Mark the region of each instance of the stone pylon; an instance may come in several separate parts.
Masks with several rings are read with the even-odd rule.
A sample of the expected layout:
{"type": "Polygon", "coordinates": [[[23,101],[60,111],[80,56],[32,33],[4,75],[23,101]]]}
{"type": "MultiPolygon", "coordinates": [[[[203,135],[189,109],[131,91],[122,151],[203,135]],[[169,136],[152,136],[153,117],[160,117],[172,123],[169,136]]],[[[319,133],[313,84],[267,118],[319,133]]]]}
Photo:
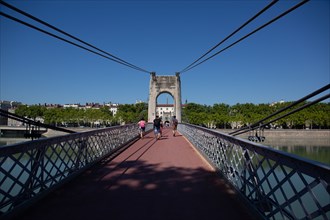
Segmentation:
{"type": "Polygon", "coordinates": [[[174,101],[174,108],[176,117],[179,122],[181,122],[181,109],[182,105],[181,96],[181,87],[180,74],[178,73],[177,72],[175,76],[156,76],[156,73],[152,72],[150,75],[149,97],[148,110],[148,122],[153,122],[153,121],[156,116],[156,101],[159,95],[166,93],[170,94],[173,97],[174,101]]]}

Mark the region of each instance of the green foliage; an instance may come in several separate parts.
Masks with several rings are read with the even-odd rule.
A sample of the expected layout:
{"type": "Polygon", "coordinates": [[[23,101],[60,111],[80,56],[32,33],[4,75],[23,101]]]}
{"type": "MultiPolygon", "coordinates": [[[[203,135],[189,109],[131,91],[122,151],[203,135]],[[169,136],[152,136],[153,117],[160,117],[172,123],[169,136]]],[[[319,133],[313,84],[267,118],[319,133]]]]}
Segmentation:
{"type": "Polygon", "coordinates": [[[111,111],[105,107],[98,109],[88,109],[66,108],[47,108],[43,106],[36,105],[32,106],[20,105],[15,111],[15,113],[21,116],[30,118],[35,120],[38,117],[43,118],[46,124],[52,124],[58,126],[62,126],[66,125],[73,126],[93,126],[97,123],[107,126],[115,123],[115,121],[111,111]]]}
{"type": "Polygon", "coordinates": [[[120,105],[117,112],[116,117],[117,121],[118,121],[121,123],[134,123],[138,122],[141,118],[147,119],[148,115],[147,107],[146,103],[138,103],[136,104],[128,104],[120,105]]]}
{"type": "Polygon", "coordinates": [[[35,119],[38,117],[44,118],[45,123],[49,124],[53,124],[58,126],[62,125],[77,126],[92,126],[97,123],[101,123],[101,125],[111,125],[121,123],[134,123],[138,121],[142,118],[147,119],[147,107],[146,103],[139,103],[137,104],[128,104],[120,105],[117,112],[116,116],[114,117],[108,107],[102,107],[99,109],[88,109],[66,108],[51,108],[47,109],[46,107],[37,105],[33,106],[22,105],[18,107],[15,111],[15,113],[21,116],[30,118],[35,119]]]}
{"type": "MultiPolygon", "coordinates": [[[[237,104],[230,106],[222,103],[211,106],[200,105],[195,103],[188,103],[183,110],[183,121],[193,124],[204,126],[207,126],[211,124],[216,125],[217,128],[228,128],[236,126],[238,124],[241,126],[248,126],[268,116],[285,107],[289,106],[293,102],[285,102],[283,103],[277,103],[272,105],[268,104],[254,104],[250,103],[242,104],[237,104]]],[[[330,128],[330,103],[319,103],[296,113],[283,118],[273,123],[271,126],[275,127],[303,129],[304,128],[330,128]]],[[[306,102],[284,111],[281,115],[288,113],[294,109],[304,105],[308,102],[306,102]]],[[[280,115],[276,115],[273,119],[280,116],[280,115]]]]}
{"type": "MultiPolygon", "coordinates": [[[[21,116],[30,118],[34,120],[39,117],[44,118],[45,123],[57,125],[84,126],[92,126],[99,123],[105,126],[121,123],[135,123],[142,118],[147,119],[147,103],[139,103],[137,104],[125,104],[119,106],[116,116],[114,117],[108,107],[103,107],[99,109],[56,108],[49,108],[39,105],[32,106],[22,105],[17,108],[15,113],[21,116]]],[[[242,104],[236,104],[232,106],[223,103],[215,104],[212,106],[202,105],[194,103],[188,103],[182,111],[182,120],[189,123],[204,126],[215,126],[218,128],[231,128],[238,125],[243,126],[252,124],[293,103],[291,102],[268,104],[254,104],[250,103],[242,104]]],[[[305,128],[316,129],[330,128],[330,103],[319,103],[310,107],[272,123],[272,127],[292,128],[301,129],[305,128]]],[[[296,108],[302,106],[308,102],[306,102],[294,107],[296,108]]],[[[281,114],[286,114],[293,109],[289,109],[281,114]]],[[[279,116],[277,115],[271,119],[279,116]]]]}
{"type": "Polygon", "coordinates": [[[30,118],[34,120],[38,117],[43,117],[46,110],[47,109],[43,106],[37,105],[32,106],[22,105],[15,110],[15,113],[19,115],[19,116],[26,117],[30,118]]]}

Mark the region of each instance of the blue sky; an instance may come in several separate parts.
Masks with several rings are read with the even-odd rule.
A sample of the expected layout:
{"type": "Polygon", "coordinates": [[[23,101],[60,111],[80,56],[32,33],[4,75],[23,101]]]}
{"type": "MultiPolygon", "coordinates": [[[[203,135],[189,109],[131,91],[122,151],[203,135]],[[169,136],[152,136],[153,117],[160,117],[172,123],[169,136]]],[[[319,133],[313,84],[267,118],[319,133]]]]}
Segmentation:
{"type": "MultiPolygon", "coordinates": [[[[267,5],[270,1],[260,0],[246,1],[198,0],[164,1],[105,1],[78,0],[60,1],[55,0],[49,1],[13,1],[7,0],[6,2],[71,34],[97,47],[149,71],[155,71],[157,75],[173,75],[187,66],[231,33],[267,5]]],[[[280,100],[294,101],[314,91],[330,82],[329,9],[329,0],[313,0],[231,48],[199,66],[181,74],[182,92],[183,101],[209,105],[224,103],[231,105],[238,103],[269,103],[280,100]]],[[[75,103],[98,102],[133,103],[137,100],[148,101],[149,74],[126,67],[51,37],[1,16],[0,37],[1,54],[0,61],[0,100],[14,100],[29,104],[46,103],[75,103]]],[[[284,0],[279,2],[263,15],[246,27],[217,50],[221,49],[273,18],[300,1],[296,0],[284,0]]],[[[48,30],[50,29],[40,25],[0,5],[1,11],[48,30]]],[[[163,95],[159,98],[158,103],[173,102],[169,96],[163,95]]]]}

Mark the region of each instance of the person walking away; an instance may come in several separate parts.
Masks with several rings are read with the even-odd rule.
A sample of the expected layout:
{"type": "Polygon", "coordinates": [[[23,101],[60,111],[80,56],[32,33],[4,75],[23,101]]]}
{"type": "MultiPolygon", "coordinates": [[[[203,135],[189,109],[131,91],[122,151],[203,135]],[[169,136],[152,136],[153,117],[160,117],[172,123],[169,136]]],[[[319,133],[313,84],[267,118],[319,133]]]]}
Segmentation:
{"type": "Polygon", "coordinates": [[[140,118],[142,119],[138,122],[140,133],[140,137],[143,138],[145,133],[145,127],[146,123],[144,119],[145,118],[140,118]]]}
{"type": "Polygon", "coordinates": [[[162,117],[160,117],[160,137],[162,137],[163,129],[163,124],[162,117]]]}
{"type": "Polygon", "coordinates": [[[173,116],[172,122],[173,130],[173,136],[177,135],[176,134],[177,129],[178,121],[176,118],[176,116],[173,116]]]}
{"type": "Polygon", "coordinates": [[[157,117],[156,115],[156,117],[153,122],[153,126],[155,137],[157,140],[161,138],[160,137],[161,133],[160,135],[161,120],[158,115],[157,117]]]}

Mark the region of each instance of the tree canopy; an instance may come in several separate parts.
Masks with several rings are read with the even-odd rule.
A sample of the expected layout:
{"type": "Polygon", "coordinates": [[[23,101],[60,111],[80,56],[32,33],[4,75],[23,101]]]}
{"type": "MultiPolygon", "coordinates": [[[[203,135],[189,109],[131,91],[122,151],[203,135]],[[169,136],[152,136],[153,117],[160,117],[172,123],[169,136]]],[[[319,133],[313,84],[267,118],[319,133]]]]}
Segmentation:
{"type": "Polygon", "coordinates": [[[118,110],[116,115],[114,116],[108,107],[104,106],[100,108],[89,108],[85,109],[73,108],[47,108],[41,105],[33,105],[29,106],[25,105],[20,105],[15,111],[15,113],[23,117],[31,118],[31,119],[35,120],[38,118],[44,119],[44,123],[48,124],[52,124],[58,126],[68,126],[72,127],[81,126],[88,126],[92,127],[97,126],[108,126],[120,124],[125,123],[134,123],[138,121],[142,118],[147,119],[147,107],[146,103],[138,103],[136,104],[129,104],[119,105],[118,110]]]}
{"type": "MultiPolygon", "coordinates": [[[[202,105],[194,103],[188,103],[183,110],[182,118],[184,122],[209,127],[211,126],[219,128],[236,128],[242,126],[247,126],[252,124],[293,103],[291,102],[283,102],[285,103],[267,104],[254,104],[250,103],[240,104],[239,103],[232,106],[222,103],[211,106],[202,105]]],[[[306,128],[330,128],[330,103],[319,103],[279,120],[268,126],[270,127],[293,128],[299,129],[306,128]]],[[[289,109],[281,114],[284,114],[294,109],[289,109]]],[[[307,102],[297,105],[299,107],[307,103],[307,102]]],[[[273,119],[279,116],[276,116],[270,119],[273,119]]]]}
{"type": "MultiPolygon", "coordinates": [[[[43,118],[45,123],[60,126],[108,126],[126,123],[136,123],[142,118],[147,119],[148,107],[146,103],[139,103],[135,104],[127,104],[119,105],[117,114],[114,116],[108,107],[84,109],[74,108],[47,108],[41,105],[31,105],[33,106],[22,105],[17,108],[15,112],[16,114],[36,120],[38,118],[43,118]]],[[[215,104],[211,106],[193,103],[189,103],[185,105],[182,111],[182,121],[189,123],[208,127],[227,128],[236,128],[242,126],[248,126],[293,103],[291,102],[283,102],[285,103],[267,104],[254,104],[250,103],[240,104],[239,103],[231,106],[223,103],[215,104]]],[[[314,129],[312,128],[330,128],[330,103],[317,103],[317,104],[277,121],[268,126],[270,127],[293,128],[299,129],[306,128],[314,129]]],[[[282,113],[284,114],[292,110],[290,109],[282,113]]],[[[307,103],[298,104],[298,107],[307,103]]]]}

